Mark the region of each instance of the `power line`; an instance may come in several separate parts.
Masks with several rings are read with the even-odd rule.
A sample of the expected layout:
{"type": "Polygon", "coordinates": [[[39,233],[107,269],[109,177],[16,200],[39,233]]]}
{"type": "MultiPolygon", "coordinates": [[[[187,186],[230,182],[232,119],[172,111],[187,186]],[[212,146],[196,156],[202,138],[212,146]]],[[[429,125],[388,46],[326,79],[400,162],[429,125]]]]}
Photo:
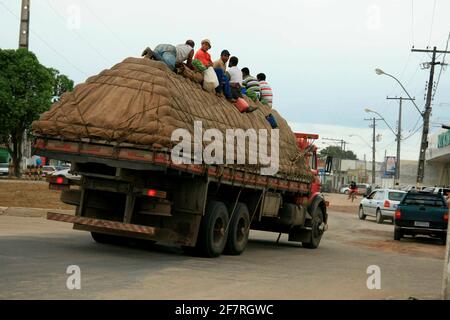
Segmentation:
{"type": "MultiPolygon", "coordinates": [[[[30,32],[49,48],[51,50],[60,57],[73,67],[75,69],[79,72],[85,76],[88,76],[86,72],[83,71],[75,65],[68,59],[54,48],[47,42],[36,32],[34,30],[30,30],[30,32]]],[[[0,5],[3,7],[11,14],[15,17],[19,19],[19,17],[11,10],[5,5],[1,2],[0,1],[0,5]]]]}
{"type": "MultiPolygon", "coordinates": [[[[78,30],[74,29],[76,35],[88,45],[93,51],[97,53],[97,55],[103,59],[103,60],[109,64],[112,64],[112,62],[99,51],[95,46],[91,44],[89,40],[82,35],[78,30]]],[[[45,1],[48,6],[61,20],[65,22],[66,20],[66,18],[62,16],[56,8],[47,0],[45,0],[45,1]]]]}
{"type": "Polygon", "coordinates": [[[95,12],[88,4],[88,2],[83,0],[83,2],[86,7],[90,12],[106,29],[123,47],[125,49],[128,51],[131,51],[128,45],[111,29],[95,12]]]}
{"type": "MultiPolygon", "coordinates": [[[[445,62],[445,58],[447,53],[446,51],[443,55],[442,62],[438,77],[435,88],[434,89],[433,96],[432,94],[434,100],[434,98],[440,81],[441,75],[443,70],[446,65],[445,62]]],[[[447,39],[446,48],[445,46],[445,51],[449,50],[448,49],[450,37],[450,32],[447,39]]]]}
{"type": "Polygon", "coordinates": [[[423,125],[419,127],[414,131],[414,132],[405,138],[401,139],[404,141],[408,140],[409,139],[418,133],[423,127],[423,125]]]}

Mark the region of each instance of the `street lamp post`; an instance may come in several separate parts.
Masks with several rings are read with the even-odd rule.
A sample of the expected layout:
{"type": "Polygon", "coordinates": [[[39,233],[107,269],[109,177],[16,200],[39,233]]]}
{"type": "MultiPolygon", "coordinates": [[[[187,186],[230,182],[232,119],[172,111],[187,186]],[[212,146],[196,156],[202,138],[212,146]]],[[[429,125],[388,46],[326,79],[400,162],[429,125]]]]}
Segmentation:
{"type": "Polygon", "coordinates": [[[391,131],[396,137],[397,143],[396,167],[395,178],[395,183],[399,182],[400,176],[400,153],[401,133],[401,114],[402,106],[400,101],[399,123],[398,127],[397,132],[394,131],[381,114],[368,108],[365,109],[365,112],[369,113],[373,113],[379,116],[386,124],[391,131]]]}
{"type": "MultiPolygon", "coordinates": [[[[401,86],[403,90],[407,95],[409,99],[413,104],[421,116],[424,122],[424,126],[423,130],[422,135],[419,158],[417,180],[417,184],[422,183],[424,174],[425,154],[428,143],[428,129],[425,130],[426,125],[428,124],[429,114],[430,111],[427,112],[428,109],[426,108],[426,112],[421,112],[419,107],[417,105],[414,100],[403,85],[397,78],[390,74],[389,74],[378,68],[375,71],[377,75],[385,75],[393,79],[401,86]]],[[[427,99],[427,107],[430,104],[429,99],[430,93],[432,86],[432,81],[430,81],[429,84],[427,99]]],[[[432,75],[430,75],[430,76],[432,80],[432,75]]],[[[432,58],[434,59],[435,54],[432,58]]]]}

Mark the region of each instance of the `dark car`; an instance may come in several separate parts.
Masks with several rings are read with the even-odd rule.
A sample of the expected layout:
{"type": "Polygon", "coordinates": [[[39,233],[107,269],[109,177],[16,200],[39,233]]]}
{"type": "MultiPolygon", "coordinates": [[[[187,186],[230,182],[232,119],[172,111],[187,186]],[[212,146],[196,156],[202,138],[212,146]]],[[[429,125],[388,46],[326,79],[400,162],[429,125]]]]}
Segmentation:
{"type": "Polygon", "coordinates": [[[447,202],[442,195],[428,192],[416,191],[409,191],[404,197],[398,206],[395,214],[394,225],[395,223],[394,239],[399,240],[405,235],[416,235],[420,234],[441,238],[444,244],[446,243],[449,210],[447,202]]]}

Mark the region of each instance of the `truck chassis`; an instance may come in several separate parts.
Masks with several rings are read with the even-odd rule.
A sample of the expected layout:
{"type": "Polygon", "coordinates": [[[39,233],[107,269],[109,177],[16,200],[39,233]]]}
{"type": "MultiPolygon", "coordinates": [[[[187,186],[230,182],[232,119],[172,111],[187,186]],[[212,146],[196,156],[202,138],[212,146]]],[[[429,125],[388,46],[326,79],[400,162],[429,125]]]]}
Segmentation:
{"type": "Polygon", "coordinates": [[[77,141],[36,137],[33,153],[57,160],[72,162],[71,171],[81,176],[81,180],[72,180],[61,177],[50,177],[50,189],[62,189],[61,200],[65,203],[76,206],[76,216],[49,212],[47,218],[51,220],[73,223],[76,230],[89,231],[97,242],[113,242],[119,239],[140,239],[170,243],[181,245],[187,252],[215,258],[223,253],[238,255],[245,250],[250,229],[289,234],[289,241],[301,242],[305,248],[317,248],[327,227],[327,210],[324,198],[318,193],[311,194],[309,183],[284,176],[261,176],[255,169],[199,165],[181,165],[171,162],[169,150],[153,149],[131,145],[84,139],[77,141]]]}

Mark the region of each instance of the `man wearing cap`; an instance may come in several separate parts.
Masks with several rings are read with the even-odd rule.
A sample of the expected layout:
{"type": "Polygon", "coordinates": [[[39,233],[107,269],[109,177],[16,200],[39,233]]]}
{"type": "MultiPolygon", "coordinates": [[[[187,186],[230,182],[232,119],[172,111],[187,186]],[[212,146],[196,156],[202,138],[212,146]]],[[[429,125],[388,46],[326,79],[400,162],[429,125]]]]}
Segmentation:
{"type": "Polygon", "coordinates": [[[220,59],[219,59],[213,63],[213,67],[215,71],[220,84],[216,89],[217,94],[220,95],[224,93],[226,98],[229,100],[234,100],[232,98],[230,84],[228,76],[226,74],[226,64],[230,58],[230,54],[228,50],[223,50],[220,59]]]}
{"type": "Polygon", "coordinates": [[[201,47],[197,52],[194,57],[194,59],[196,59],[200,61],[206,68],[211,67],[213,66],[213,62],[212,62],[210,54],[207,52],[211,47],[211,43],[209,39],[203,39],[201,43],[201,47]]]}

